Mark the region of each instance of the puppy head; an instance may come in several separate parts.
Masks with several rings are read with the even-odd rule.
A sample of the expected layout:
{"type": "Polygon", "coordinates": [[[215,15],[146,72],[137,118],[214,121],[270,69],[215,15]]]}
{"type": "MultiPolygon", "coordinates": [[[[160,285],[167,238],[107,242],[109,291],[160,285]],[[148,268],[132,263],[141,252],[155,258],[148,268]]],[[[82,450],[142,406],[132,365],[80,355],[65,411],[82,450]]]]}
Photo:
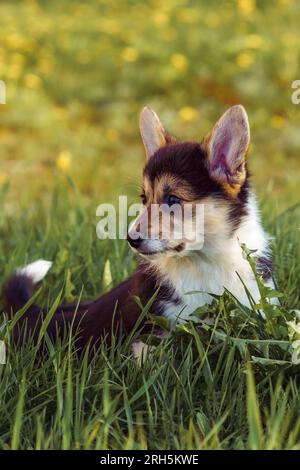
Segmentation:
{"type": "Polygon", "coordinates": [[[230,237],[246,211],[248,191],[248,174],[246,164],[246,155],[250,139],[250,134],[247,114],[242,106],[233,106],[221,117],[210,133],[201,143],[179,142],[166,132],[157,115],[149,108],[144,108],[140,117],[140,129],[146,152],[147,160],[144,170],[142,196],[143,210],[131,226],[128,233],[128,241],[132,248],[147,257],[188,255],[212,246],[225,237],[230,237]]]}

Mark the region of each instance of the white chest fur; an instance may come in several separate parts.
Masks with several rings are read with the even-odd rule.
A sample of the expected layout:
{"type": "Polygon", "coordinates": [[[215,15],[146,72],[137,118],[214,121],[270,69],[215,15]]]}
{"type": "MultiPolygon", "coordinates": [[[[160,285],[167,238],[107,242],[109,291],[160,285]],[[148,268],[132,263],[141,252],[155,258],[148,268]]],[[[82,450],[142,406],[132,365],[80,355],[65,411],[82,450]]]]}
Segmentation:
{"type": "MultiPolygon", "coordinates": [[[[168,277],[168,281],[173,287],[180,302],[174,306],[174,303],[166,303],[164,310],[164,315],[172,322],[189,319],[195,310],[199,307],[212,302],[213,298],[210,294],[220,295],[224,292],[224,288],[231,292],[239,301],[245,305],[249,305],[248,297],[243,284],[244,283],[255,301],[259,301],[259,293],[250,265],[246,262],[240,254],[240,259],[226,262],[223,260],[213,263],[202,258],[187,260],[187,262],[181,263],[179,269],[169,269],[168,277]]],[[[227,253],[228,258],[233,258],[234,253],[227,253]]],[[[241,249],[237,242],[237,251],[241,249]]]]}
{"type": "Polygon", "coordinates": [[[203,249],[198,252],[191,252],[190,255],[176,258],[165,258],[155,263],[162,277],[174,288],[176,296],[180,299],[180,303],[165,302],[163,313],[172,323],[188,319],[198,307],[211,303],[213,298],[210,294],[221,295],[226,288],[243,304],[249,306],[249,300],[243,282],[254,300],[259,301],[259,291],[250,265],[243,257],[241,243],[245,244],[250,249],[256,249],[256,256],[265,255],[268,250],[268,237],[261,226],[254,198],[249,202],[249,211],[239,228],[232,236],[226,237],[222,231],[204,243],[203,249]]]}

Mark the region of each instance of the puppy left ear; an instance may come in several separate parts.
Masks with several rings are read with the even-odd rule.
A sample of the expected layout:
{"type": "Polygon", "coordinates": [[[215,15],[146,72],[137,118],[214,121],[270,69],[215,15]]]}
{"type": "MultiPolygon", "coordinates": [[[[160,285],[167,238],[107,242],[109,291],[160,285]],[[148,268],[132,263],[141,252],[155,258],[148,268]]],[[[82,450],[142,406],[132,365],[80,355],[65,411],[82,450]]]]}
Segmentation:
{"type": "Polygon", "coordinates": [[[246,176],[245,159],[250,140],[250,132],[247,114],[244,108],[240,105],[236,105],[227,110],[215,125],[209,136],[205,139],[203,143],[207,153],[207,163],[209,172],[212,178],[224,186],[232,194],[236,193],[245,180],[246,176]]]}

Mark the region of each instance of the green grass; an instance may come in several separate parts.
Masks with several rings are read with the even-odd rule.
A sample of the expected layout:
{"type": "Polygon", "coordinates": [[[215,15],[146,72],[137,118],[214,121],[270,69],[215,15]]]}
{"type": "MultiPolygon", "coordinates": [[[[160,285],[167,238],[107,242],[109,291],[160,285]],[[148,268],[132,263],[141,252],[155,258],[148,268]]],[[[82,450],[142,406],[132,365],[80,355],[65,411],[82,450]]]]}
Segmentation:
{"type": "MultiPolygon", "coordinates": [[[[273,220],[268,228],[275,237],[275,262],[278,267],[278,291],[282,293],[280,308],[270,306],[263,296],[262,304],[249,310],[239,305],[231,296],[226,294],[213,305],[199,310],[199,321],[208,314],[213,315],[216,321],[214,326],[197,325],[192,323],[177,328],[166,340],[161,342],[148,360],[140,367],[132,356],[131,345],[132,339],[109,348],[104,343],[90,364],[86,356],[79,359],[74,352],[72,340],[68,339],[55,345],[48,344],[48,353],[41,357],[36,348],[29,344],[17,348],[10,344],[8,324],[1,334],[8,346],[8,362],[0,367],[0,447],[24,449],[195,449],[263,449],[300,448],[300,418],[299,367],[291,362],[292,348],[286,322],[296,317],[293,309],[299,307],[300,247],[298,224],[300,208],[296,207],[273,220]],[[262,320],[257,310],[266,312],[267,320],[262,320]]],[[[134,269],[135,263],[124,242],[94,241],[94,222],[79,192],[59,187],[53,196],[50,213],[31,214],[29,210],[1,228],[0,261],[3,280],[18,266],[41,255],[54,261],[54,267],[47,277],[38,295],[41,302],[52,305],[60,294],[67,301],[80,296],[91,298],[109,287],[103,273],[106,260],[110,261],[112,283],[116,284],[134,269]]],[[[147,340],[151,345],[155,339],[148,336],[147,340]]]]}
{"type": "Polygon", "coordinates": [[[212,449],[300,448],[300,421],[299,366],[292,364],[291,328],[286,324],[293,319],[300,304],[299,169],[299,107],[291,104],[291,82],[297,79],[300,50],[299,33],[300,8],[297,0],[278,0],[275,8],[273,2],[246,0],[227,0],[221,9],[218,1],[171,0],[138,2],[130,0],[80,2],[76,0],[7,0],[0,3],[0,78],[7,84],[7,105],[0,105],[0,265],[1,285],[17,266],[42,257],[55,262],[38,295],[39,302],[52,307],[60,295],[66,302],[78,298],[93,298],[125,279],[134,269],[136,263],[124,242],[104,242],[97,239],[95,209],[102,202],[115,201],[120,193],[136,200],[144,154],[138,131],[138,113],[147,103],[157,111],[168,130],[185,139],[201,139],[228,106],[241,102],[249,113],[252,135],[249,162],[262,207],[264,224],[273,236],[275,264],[281,307],[272,310],[264,298],[260,308],[268,314],[265,322],[258,314],[256,305],[249,311],[240,306],[227,294],[212,306],[199,310],[199,318],[210,312],[216,319],[214,327],[187,325],[176,329],[155,351],[141,368],[133,359],[130,340],[109,350],[104,343],[92,363],[75,355],[70,341],[48,346],[49,353],[42,357],[30,343],[16,349],[9,340],[10,324],[1,323],[0,336],[8,345],[8,362],[0,367],[0,447],[24,449],[82,448],[135,449],[189,448],[212,449]]]}

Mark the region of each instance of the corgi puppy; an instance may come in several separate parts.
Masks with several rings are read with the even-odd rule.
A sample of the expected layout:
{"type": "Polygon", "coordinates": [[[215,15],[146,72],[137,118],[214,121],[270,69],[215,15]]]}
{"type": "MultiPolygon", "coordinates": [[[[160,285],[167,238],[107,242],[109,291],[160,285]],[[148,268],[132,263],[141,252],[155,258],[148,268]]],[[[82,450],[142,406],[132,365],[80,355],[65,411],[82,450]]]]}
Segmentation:
{"type": "MultiPolygon", "coordinates": [[[[247,114],[243,106],[237,105],[227,110],[215,125],[209,135],[200,142],[181,142],[166,132],[155,112],[147,107],[143,109],[140,118],[140,130],[146,153],[147,159],[143,174],[142,204],[144,208],[128,230],[128,243],[141,260],[134,274],[128,279],[96,300],[75,305],[60,306],[51,318],[47,331],[52,338],[78,326],[80,331],[76,339],[78,349],[83,349],[88,343],[96,347],[104,336],[118,331],[121,323],[128,333],[141,321],[141,310],[134,297],[138,296],[144,305],[158,292],[151,307],[151,313],[164,316],[173,324],[193,318],[193,314],[198,307],[211,303],[215,295],[221,295],[226,288],[244,305],[249,306],[249,292],[255,302],[259,301],[259,292],[252,269],[243,255],[241,244],[256,252],[258,259],[258,270],[268,285],[272,286],[272,268],[270,259],[269,238],[262,227],[255,197],[250,181],[246,157],[250,141],[250,132],[247,114]],[[175,206],[181,211],[171,211],[169,228],[161,221],[161,217],[152,217],[155,207],[162,208],[162,215],[175,206]],[[179,234],[177,229],[180,213],[189,207],[189,215],[179,234]],[[195,220],[198,207],[202,208],[202,223],[198,227],[195,220]],[[143,226],[148,234],[138,229],[143,226]]],[[[13,314],[23,307],[30,298],[35,284],[43,278],[51,266],[51,262],[39,260],[19,270],[7,283],[4,294],[7,314],[13,314]]],[[[18,321],[14,329],[14,340],[19,341],[22,336],[21,326],[26,323],[26,331],[32,331],[36,339],[47,310],[32,303],[18,321]]]]}

